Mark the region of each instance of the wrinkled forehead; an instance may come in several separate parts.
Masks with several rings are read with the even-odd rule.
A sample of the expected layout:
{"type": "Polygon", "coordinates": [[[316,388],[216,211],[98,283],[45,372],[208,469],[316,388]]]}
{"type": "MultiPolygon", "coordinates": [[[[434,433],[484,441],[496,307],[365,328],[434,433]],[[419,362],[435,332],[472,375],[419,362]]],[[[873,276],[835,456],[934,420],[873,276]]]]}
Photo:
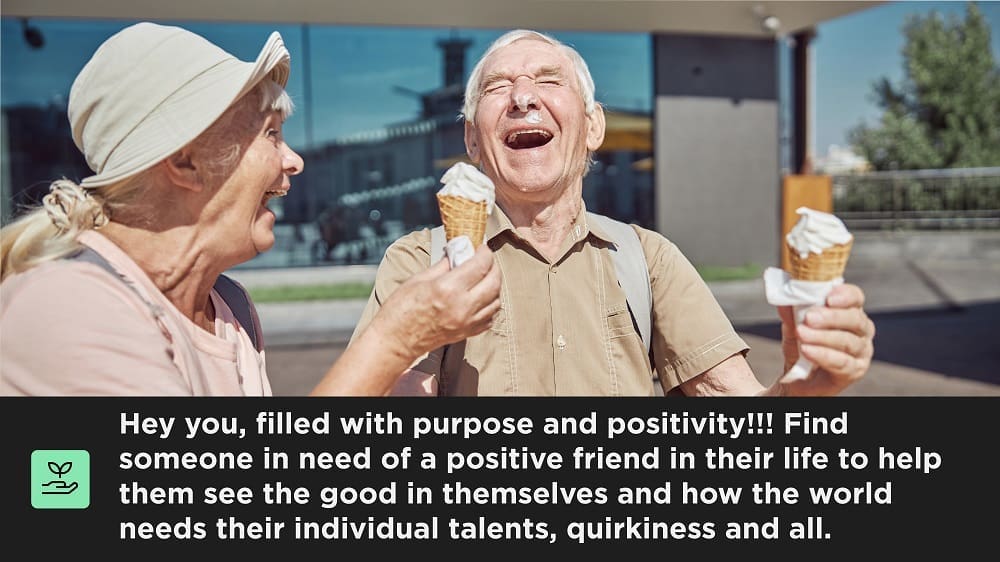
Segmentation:
{"type": "Polygon", "coordinates": [[[562,48],[544,41],[532,38],[523,38],[496,50],[485,59],[482,70],[483,81],[480,86],[491,78],[499,76],[511,78],[524,74],[532,75],[557,72],[573,79],[575,85],[575,74],[572,62],[564,52],[562,48]]]}

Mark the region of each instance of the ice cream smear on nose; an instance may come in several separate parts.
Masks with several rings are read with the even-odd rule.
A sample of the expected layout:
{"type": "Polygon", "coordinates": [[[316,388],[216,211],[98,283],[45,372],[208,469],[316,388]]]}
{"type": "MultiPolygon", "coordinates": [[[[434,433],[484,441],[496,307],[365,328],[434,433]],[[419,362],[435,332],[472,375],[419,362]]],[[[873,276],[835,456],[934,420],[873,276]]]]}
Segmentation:
{"type": "Polygon", "coordinates": [[[530,110],[527,114],[525,118],[526,122],[533,124],[539,124],[542,120],[539,111],[535,110],[530,110]]]}
{"type": "Polygon", "coordinates": [[[844,245],[852,240],[852,236],[842,221],[834,215],[805,207],[800,207],[795,211],[801,218],[785,237],[790,249],[798,253],[802,258],[806,258],[810,253],[821,254],[825,250],[837,245],[844,245]]]}
{"type": "Polygon", "coordinates": [[[533,96],[529,94],[525,93],[521,93],[516,96],[514,100],[517,107],[520,111],[528,111],[530,106],[534,100],[533,96]]]}

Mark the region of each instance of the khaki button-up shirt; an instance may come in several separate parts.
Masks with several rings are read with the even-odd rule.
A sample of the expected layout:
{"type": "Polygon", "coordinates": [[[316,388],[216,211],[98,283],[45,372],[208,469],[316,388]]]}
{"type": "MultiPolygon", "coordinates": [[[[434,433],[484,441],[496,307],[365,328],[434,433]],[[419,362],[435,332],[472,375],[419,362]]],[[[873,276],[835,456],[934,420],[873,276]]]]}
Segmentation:
{"type": "MultiPolygon", "coordinates": [[[[664,393],[747,348],[696,271],[675,246],[660,234],[635,226],[649,266],[653,305],[651,354],[647,352],[633,324],[624,292],[619,286],[609,248],[611,239],[602,231],[587,224],[586,213],[581,211],[555,261],[549,261],[518,235],[504,213],[496,206],[487,224],[486,237],[502,272],[501,307],[490,330],[469,339],[431,352],[414,364],[413,368],[438,377],[440,395],[583,396],[654,396],[654,370],[664,393]]],[[[430,231],[425,229],[404,236],[389,247],[377,273],[375,288],[354,334],[364,329],[394,289],[411,276],[430,266],[430,231]]]]}

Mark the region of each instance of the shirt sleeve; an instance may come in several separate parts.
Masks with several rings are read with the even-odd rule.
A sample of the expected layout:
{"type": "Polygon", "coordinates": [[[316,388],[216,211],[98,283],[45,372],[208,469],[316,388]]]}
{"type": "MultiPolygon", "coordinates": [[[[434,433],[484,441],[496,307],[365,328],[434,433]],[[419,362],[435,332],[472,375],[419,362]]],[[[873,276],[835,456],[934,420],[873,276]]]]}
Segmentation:
{"type": "Polygon", "coordinates": [[[709,288],[693,266],[674,244],[659,234],[645,229],[637,229],[648,260],[653,304],[652,309],[652,359],[664,393],[703,373],[734,354],[747,352],[750,348],[737,334],[709,288]]]}
{"type": "MultiPolygon", "coordinates": [[[[389,246],[379,266],[376,276],[374,288],[350,340],[352,344],[356,339],[371,322],[389,297],[400,285],[414,275],[427,269],[430,264],[430,230],[424,229],[402,237],[389,246]]],[[[410,368],[431,375],[439,375],[444,348],[439,348],[417,359],[410,368]]]]}
{"type": "Polygon", "coordinates": [[[0,387],[4,395],[151,396],[191,395],[191,390],[174,363],[171,343],[159,326],[148,306],[123,283],[92,264],[62,262],[45,264],[5,282],[0,310],[0,357],[0,387]]]}

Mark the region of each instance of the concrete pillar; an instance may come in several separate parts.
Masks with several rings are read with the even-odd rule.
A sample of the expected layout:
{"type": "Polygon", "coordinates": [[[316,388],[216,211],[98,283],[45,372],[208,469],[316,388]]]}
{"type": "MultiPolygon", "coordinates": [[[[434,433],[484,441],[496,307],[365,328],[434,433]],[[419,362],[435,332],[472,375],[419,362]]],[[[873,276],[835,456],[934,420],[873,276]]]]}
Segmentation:
{"type": "Polygon", "coordinates": [[[815,154],[813,145],[814,125],[814,111],[812,45],[816,32],[813,27],[793,34],[792,70],[791,74],[793,94],[793,112],[792,167],[793,173],[808,175],[812,173],[815,154]]]}
{"type": "Polygon", "coordinates": [[[654,34],[656,198],[658,230],[672,240],[695,265],[737,266],[752,263],[763,266],[774,265],[779,254],[780,216],[780,160],[777,44],[773,38],[762,39],[668,34],[654,34]]]}

